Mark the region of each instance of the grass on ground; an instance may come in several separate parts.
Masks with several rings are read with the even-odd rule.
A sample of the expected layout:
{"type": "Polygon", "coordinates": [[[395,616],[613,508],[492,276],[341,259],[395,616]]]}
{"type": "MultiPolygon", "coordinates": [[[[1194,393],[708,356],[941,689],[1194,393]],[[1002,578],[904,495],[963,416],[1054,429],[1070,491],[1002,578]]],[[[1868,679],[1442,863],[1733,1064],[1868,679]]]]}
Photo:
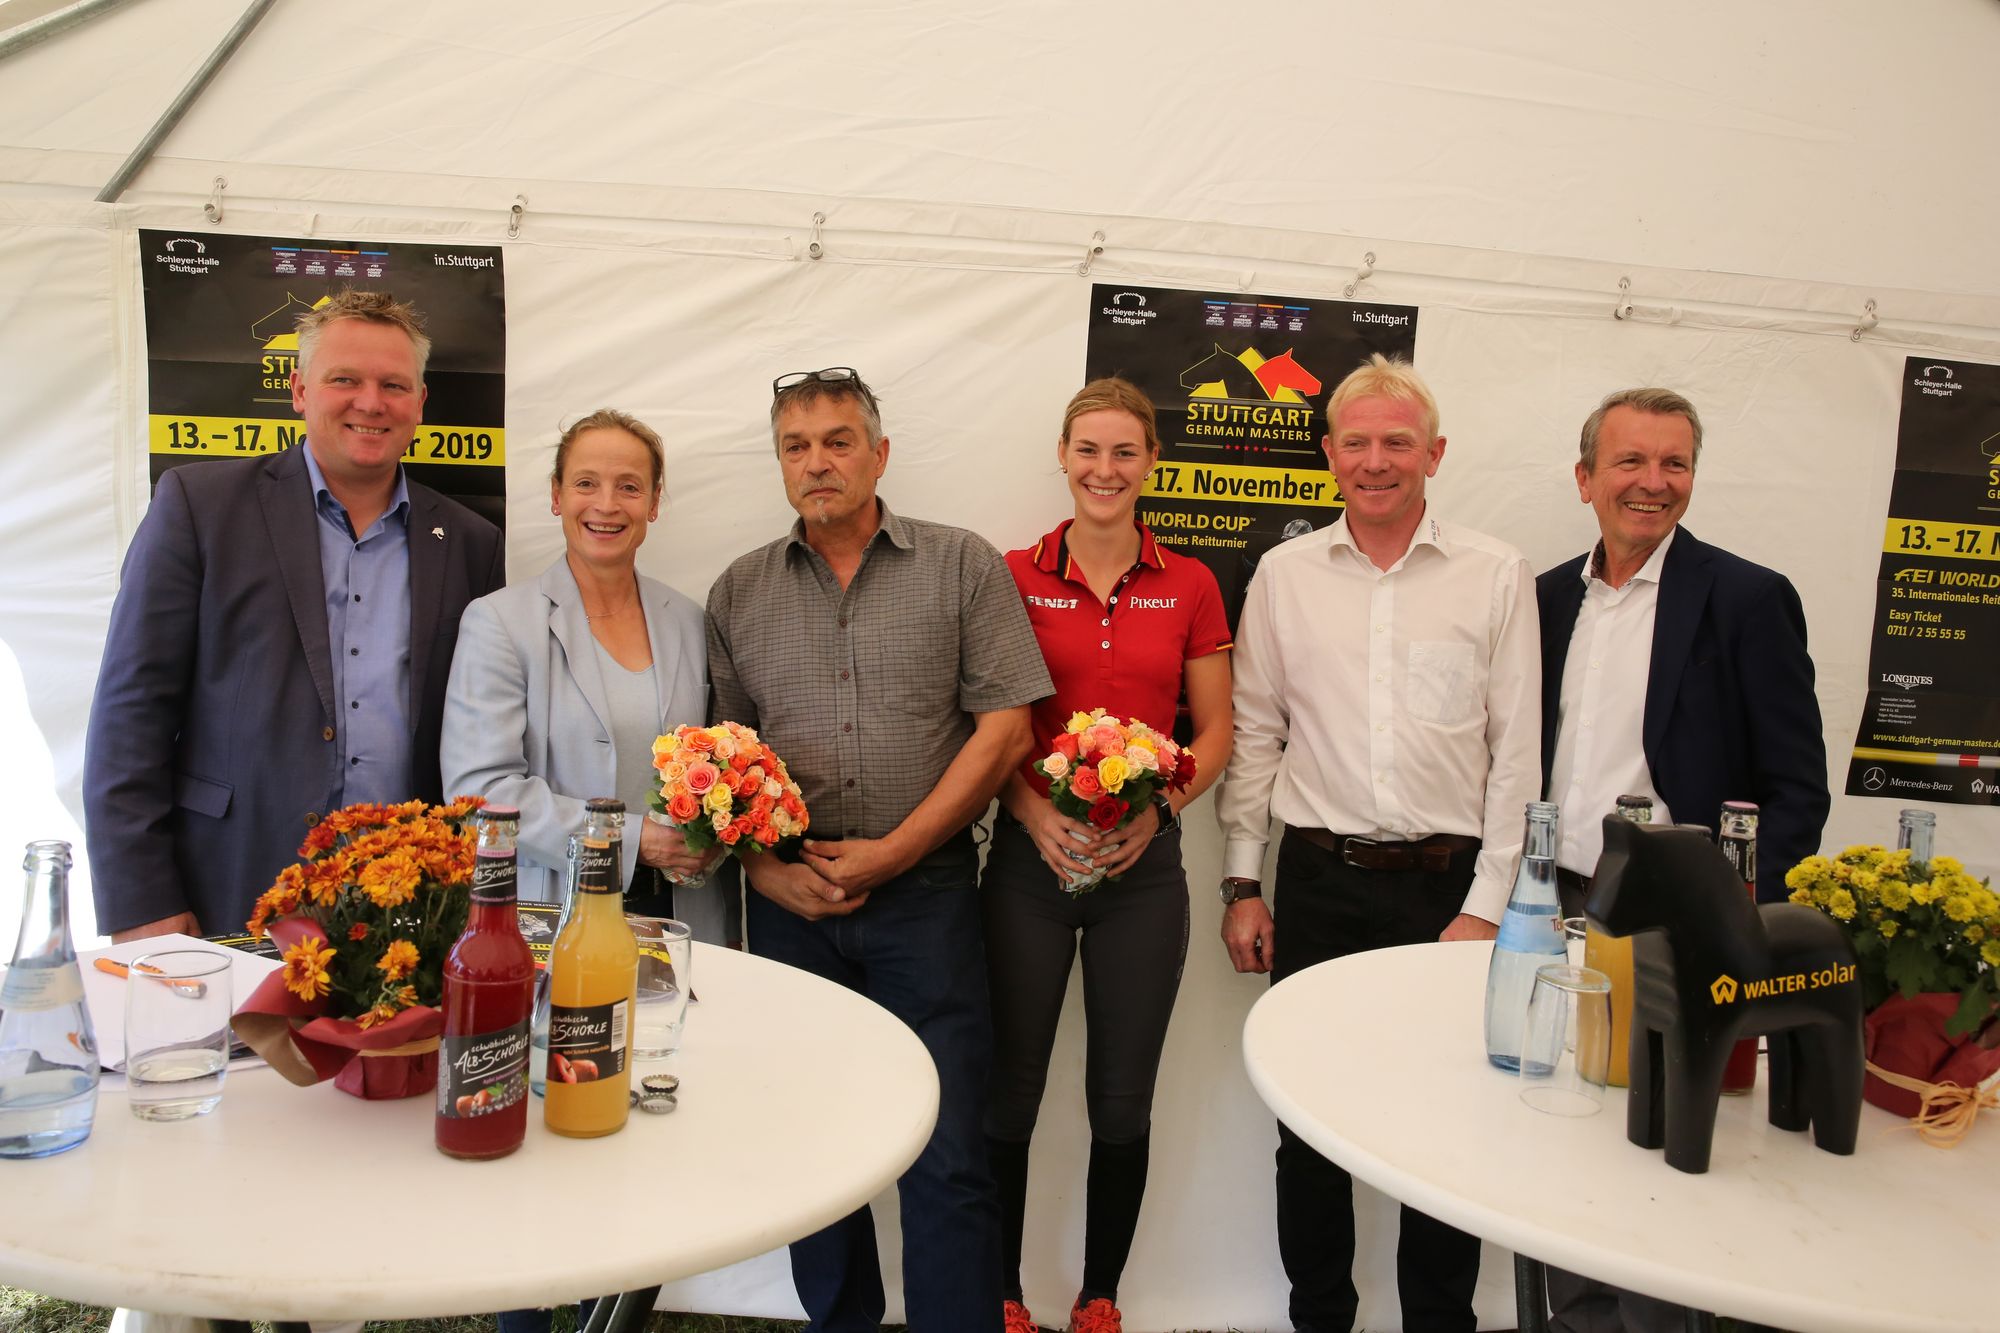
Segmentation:
{"type": "MultiPolygon", "coordinates": [[[[112,1312],[0,1286],[0,1333],[84,1333],[107,1330],[112,1312]]],[[[647,1333],[794,1333],[805,1326],[796,1322],[736,1316],[655,1312],[647,1327],[647,1333]]],[[[369,1321],[366,1333],[495,1333],[495,1320],[490,1314],[425,1320],[369,1321]]],[[[556,1312],[553,1333],[576,1333],[574,1306],[556,1312]]],[[[254,1326],[262,1333],[270,1326],[260,1323],[254,1326]]]]}

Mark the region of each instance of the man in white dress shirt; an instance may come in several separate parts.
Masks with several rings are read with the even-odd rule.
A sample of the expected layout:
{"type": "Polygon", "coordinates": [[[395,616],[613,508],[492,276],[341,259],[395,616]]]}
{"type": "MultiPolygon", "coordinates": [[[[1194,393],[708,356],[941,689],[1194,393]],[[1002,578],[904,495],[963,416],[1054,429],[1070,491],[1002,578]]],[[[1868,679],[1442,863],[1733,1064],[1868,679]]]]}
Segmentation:
{"type": "MultiPolygon", "coordinates": [[[[1575,473],[1580,499],[1594,509],[1601,534],[1595,549],[1546,572],[1537,581],[1543,660],[1543,749],[1548,797],[1562,808],[1557,864],[1565,914],[1580,912],[1602,848],[1602,820],[1624,793],[1652,800],[1655,822],[1712,823],[1726,799],[1759,803],[1759,898],[1781,898],[1785,870],[1816,850],[1830,804],[1822,729],[1801,601],[1786,577],[1702,542],[1678,525],[1690,502],[1703,431],[1693,403],[1668,388],[1634,388],[1609,394],[1584,423],[1575,473]]],[[[1682,1307],[1549,1268],[1550,1327],[1560,1333],[1672,1333],[1685,1325],[1682,1307]]]]}
{"type": "MultiPolygon", "coordinates": [[[[1222,939],[1238,972],[1269,972],[1273,983],[1326,959],[1369,949],[1430,941],[1493,938],[1516,871],[1525,806],[1539,794],[1540,675],[1536,609],[1531,573],[1521,553],[1491,537],[1447,523],[1429,510],[1424,489],[1446,452],[1434,399],[1413,367],[1378,355],[1346,378],[1330,397],[1324,446],[1346,510],[1338,523],[1279,545],[1265,556],[1247,593],[1236,647],[1235,746],[1219,800],[1226,848],[1222,939]],[[1262,900],[1260,884],[1273,816],[1286,824],[1276,866],[1277,919],[1262,900]]],[[[1356,1315],[1351,1181],[1281,1124],[1277,1164],[1278,1232],[1297,1333],[1349,1333],[1356,1315]]],[[[1397,1254],[1403,1327],[1413,1333],[1472,1333],[1478,1240],[1405,1207],[1397,1254]]]]}

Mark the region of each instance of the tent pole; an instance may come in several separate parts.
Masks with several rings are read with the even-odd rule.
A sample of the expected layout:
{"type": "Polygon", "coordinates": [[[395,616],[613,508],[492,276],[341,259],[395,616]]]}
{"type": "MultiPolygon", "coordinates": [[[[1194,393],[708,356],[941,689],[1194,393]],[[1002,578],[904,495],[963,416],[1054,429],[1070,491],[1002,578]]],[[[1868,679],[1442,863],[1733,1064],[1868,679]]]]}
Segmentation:
{"type": "Polygon", "coordinates": [[[97,202],[113,203],[201,94],[207,85],[277,0],[254,0],[215,49],[95,198],[97,202]]]}
{"type": "Polygon", "coordinates": [[[26,49],[127,4],[131,0],[78,0],[26,22],[0,38],[0,60],[26,49]]]}

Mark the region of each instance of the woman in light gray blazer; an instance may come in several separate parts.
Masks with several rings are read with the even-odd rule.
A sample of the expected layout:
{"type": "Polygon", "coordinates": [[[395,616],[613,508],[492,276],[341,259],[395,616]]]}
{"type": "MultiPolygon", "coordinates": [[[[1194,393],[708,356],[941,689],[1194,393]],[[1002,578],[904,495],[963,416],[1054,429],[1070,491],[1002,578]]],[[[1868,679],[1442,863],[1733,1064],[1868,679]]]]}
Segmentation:
{"type": "MultiPolygon", "coordinates": [[[[654,738],[673,725],[706,723],[708,700],[703,610],[683,595],[636,572],[635,555],[659,509],[664,477],[663,449],[657,433],[626,413],[604,408],[571,426],[558,443],[551,485],[552,510],[562,521],[567,551],[538,578],[477,599],[464,610],[449,685],[440,747],[444,790],[520,807],[520,896],[549,903],[562,898],[569,835],[582,826],[586,798],[615,795],[627,804],[623,870],[635,910],[658,907],[646,901],[657,869],[695,875],[716,859],[690,853],[678,831],[645,819],[654,738]]],[[[701,886],[675,885],[672,913],[706,943],[735,943],[741,936],[737,879],[729,873],[701,886]]]]}

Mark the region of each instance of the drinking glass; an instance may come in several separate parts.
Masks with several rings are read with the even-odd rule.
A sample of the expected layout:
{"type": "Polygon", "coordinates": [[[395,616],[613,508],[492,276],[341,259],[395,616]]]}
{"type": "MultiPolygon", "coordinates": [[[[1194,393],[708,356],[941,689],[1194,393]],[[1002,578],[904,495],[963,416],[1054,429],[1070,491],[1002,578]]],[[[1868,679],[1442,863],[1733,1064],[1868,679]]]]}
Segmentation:
{"type": "Polygon", "coordinates": [[[140,1119],[166,1121],[192,1118],[212,1111],[221,1099],[231,1043],[232,963],[229,955],[213,951],[183,949],[151,953],[132,962],[127,978],[125,1013],[126,1071],[130,1109],[140,1119]]]}
{"type": "Polygon", "coordinates": [[[1582,967],[1586,965],[1585,953],[1588,928],[1587,918],[1580,916],[1562,918],[1561,925],[1565,941],[1566,960],[1571,966],[1582,967]]]}
{"type": "Polygon", "coordinates": [[[638,942],[639,952],[632,1052],[634,1059],[657,1059],[677,1051],[685,1023],[691,958],[691,934],[686,924],[666,918],[627,916],[638,942]]]}
{"type": "Polygon", "coordinates": [[[1537,969],[1527,1011],[1520,1068],[1521,1099],[1535,1109],[1557,1115],[1577,1117],[1592,1115],[1601,1108],[1608,1072],[1610,1048],[1610,982],[1602,972],[1566,964],[1548,964],[1537,969]]]}

